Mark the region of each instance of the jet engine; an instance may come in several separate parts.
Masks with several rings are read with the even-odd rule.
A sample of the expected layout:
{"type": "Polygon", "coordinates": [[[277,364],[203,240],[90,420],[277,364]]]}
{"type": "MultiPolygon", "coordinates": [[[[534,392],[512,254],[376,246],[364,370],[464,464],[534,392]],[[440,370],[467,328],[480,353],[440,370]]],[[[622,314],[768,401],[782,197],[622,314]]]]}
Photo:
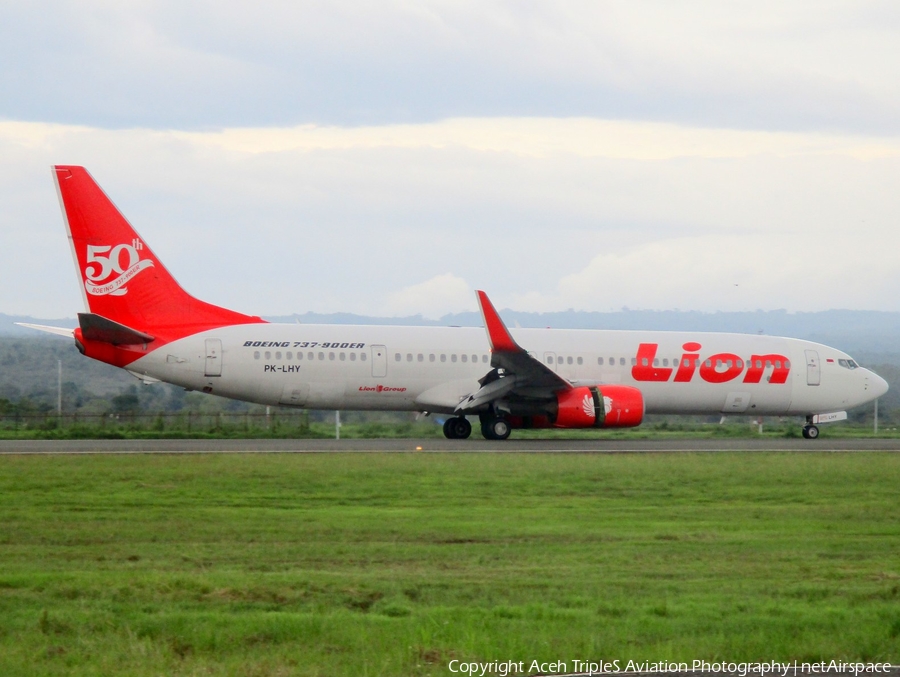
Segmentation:
{"type": "Polygon", "coordinates": [[[638,426],[642,421],[644,413],[644,401],[640,390],[629,386],[615,385],[577,387],[558,393],[557,412],[553,426],[559,428],[581,428],[592,427],[601,428],[638,426]]]}

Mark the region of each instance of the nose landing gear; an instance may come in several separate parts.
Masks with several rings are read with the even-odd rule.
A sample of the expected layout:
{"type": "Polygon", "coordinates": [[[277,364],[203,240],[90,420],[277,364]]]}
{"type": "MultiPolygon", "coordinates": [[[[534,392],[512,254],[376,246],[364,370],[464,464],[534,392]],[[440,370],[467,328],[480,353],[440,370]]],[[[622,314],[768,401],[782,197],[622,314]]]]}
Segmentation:
{"type": "Polygon", "coordinates": [[[819,429],[812,421],[812,417],[807,417],[807,424],[802,430],[802,434],[805,439],[817,439],[819,436],[819,429]]]}

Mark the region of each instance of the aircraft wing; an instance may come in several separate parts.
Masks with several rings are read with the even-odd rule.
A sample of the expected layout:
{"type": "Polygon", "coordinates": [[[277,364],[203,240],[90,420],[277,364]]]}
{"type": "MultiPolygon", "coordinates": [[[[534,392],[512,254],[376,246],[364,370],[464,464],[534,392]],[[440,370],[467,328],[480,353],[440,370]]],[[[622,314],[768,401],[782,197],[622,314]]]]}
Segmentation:
{"type": "Polygon", "coordinates": [[[531,355],[514,340],[485,292],[478,290],[477,295],[491,350],[491,365],[494,369],[479,380],[481,388],[461,401],[455,411],[460,414],[475,413],[484,409],[493,402],[502,398],[536,402],[555,399],[555,394],[574,386],[531,355]]]}

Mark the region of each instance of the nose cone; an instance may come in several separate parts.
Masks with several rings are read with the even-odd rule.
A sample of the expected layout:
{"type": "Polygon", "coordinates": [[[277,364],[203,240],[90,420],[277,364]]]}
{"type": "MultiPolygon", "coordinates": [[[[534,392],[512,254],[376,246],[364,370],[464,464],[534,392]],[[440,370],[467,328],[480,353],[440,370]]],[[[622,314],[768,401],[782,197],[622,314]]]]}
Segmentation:
{"type": "Polygon", "coordinates": [[[877,399],[887,393],[889,386],[887,382],[883,378],[870,371],[867,377],[868,390],[872,399],[877,399]]]}

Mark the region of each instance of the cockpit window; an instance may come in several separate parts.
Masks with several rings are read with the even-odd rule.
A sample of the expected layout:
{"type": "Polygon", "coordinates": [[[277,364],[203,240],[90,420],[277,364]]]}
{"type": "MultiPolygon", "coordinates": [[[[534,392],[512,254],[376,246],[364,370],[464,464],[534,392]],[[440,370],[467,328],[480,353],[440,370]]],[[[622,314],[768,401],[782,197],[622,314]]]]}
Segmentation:
{"type": "Polygon", "coordinates": [[[839,359],[838,361],[839,365],[850,370],[857,369],[859,365],[853,360],[847,359],[839,359]]]}

